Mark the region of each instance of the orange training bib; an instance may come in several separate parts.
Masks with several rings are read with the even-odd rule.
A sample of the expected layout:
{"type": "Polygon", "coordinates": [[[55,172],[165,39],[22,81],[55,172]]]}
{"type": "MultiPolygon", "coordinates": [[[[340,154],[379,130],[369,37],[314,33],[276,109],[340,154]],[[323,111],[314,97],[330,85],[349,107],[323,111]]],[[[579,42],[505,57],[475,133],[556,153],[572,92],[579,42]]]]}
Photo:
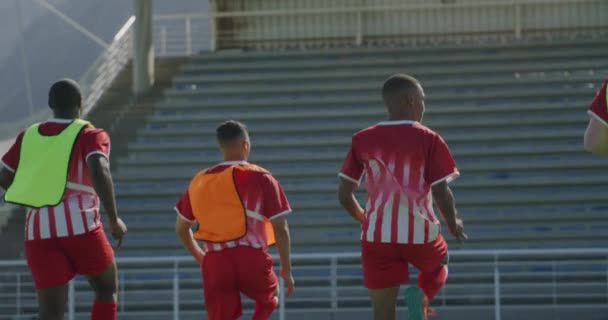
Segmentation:
{"type": "MultiPolygon", "coordinates": [[[[216,173],[210,173],[205,170],[196,175],[191,182],[188,190],[192,209],[199,226],[194,237],[199,240],[214,242],[222,242],[238,240],[247,234],[247,211],[239,194],[235,179],[235,171],[241,170],[268,173],[266,169],[253,165],[236,165],[216,173]]],[[[264,219],[267,244],[271,245],[275,243],[274,232],[270,220],[264,219]]]]}

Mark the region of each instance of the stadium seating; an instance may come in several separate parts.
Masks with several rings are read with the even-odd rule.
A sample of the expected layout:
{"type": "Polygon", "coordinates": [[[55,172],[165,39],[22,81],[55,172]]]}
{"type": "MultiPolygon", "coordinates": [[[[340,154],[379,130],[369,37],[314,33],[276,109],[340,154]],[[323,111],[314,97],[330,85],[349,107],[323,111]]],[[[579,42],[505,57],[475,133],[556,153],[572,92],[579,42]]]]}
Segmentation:
{"type": "MultiPolygon", "coordinates": [[[[269,168],[282,182],[295,212],[289,216],[295,253],[357,252],[360,228],[338,205],[336,197],[337,174],[353,133],[386,117],[379,97],[383,80],[397,71],[412,74],[421,80],[427,94],[425,124],[441,133],[450,145],[463,176],[452,185],[470,238],[465,249],[604,247],[608,244],[607,206],[604,191],[608,185],[608,169],[604,159],[582,152],[582,136],[587,119],[586,109],[602,80],[608,78],[608,41],[559,41],[465,47],[417,48],[369,48],[310,51],[204,53],[191,58],[178,73],[135,140],[129,143],[127,156],[116,161],[115,176],[119,209],[130,230],[119,257],[185,255],[173,232],[175,217],[172,207],[197,171],[221,160],[214,140],[215,125],[227,119],[242,120],[250,129],[253,149],[251,161],[269,168]]],[[[606,285],[605,262],[579,256],[558,264],[548,260],[529,261],[515,257],[500,264],[503,319],[523,319],[519,312],[526,305],[530,319],[554,319],[542,306],[564,304],[561,315],[604,320],[606,285]],[[583,311],[575,303],[593,306],[583,311]]],[[[295,265],[298,292],[288,302],[288,319],[353,319],[369,319],[369,302],[362,286],[359,260],[339,264],[335,302],[329,287],[332,277],[327,261],[295,265]]],[[[495,260],[487,257],[456,257],[451,260],[450,281],[434,303],[452,318],[489,319],[493,316],[495,260]]],[[[170,319],[173,297],[172,266],[156,267],[121,266],[123,286],[121,297],[122,319],[170,319]]],[[[199,269],[191,262],[180,269],[180,319],[201,319],[203,307],[199,269]]],[[[86,319],[91,293],[84,290],[86,282],[78,280],[77,319],[86,319]]],[[[21,302],[24,310],[35,310],[35,295],[21,302]]],[[[0,308],[9,308],[14,302],[7,298],[0,308]]],[[[447,236],[454,251],[460,248],[447,236]]],[[[8,285],[14,279],[3,279],[0,273],[0,280],[8,285]]]]}
{"type": "Polygon", "coordinates": [[[250,127],[253,146],[252,161],[267,167],[281,180],[292,203],[294,214],[290,216],[295,252],[357,250],[358,227],[338,206],[335,195],[336,176],[353,132],[385,118],[379,92],[383,80],[393,72],[411,73],[421,80],[427,95],[426,124],[441,133],[450,144],[463,176],[453,186],[471,239],[466,248],[519,248],[600,246],[607,244],[606,228],[601,218],[608,210],[602,203],[605,197],[602,188],[608,181],[603,159],[582,153],[581,141],[586,119],[585,109],[601,82],[608,74],[608,63],[605,59],[606,42],[562,42],[554,44],[527,44],[460,48],[404,49],[339,49],[328,51],[201,54],[191,59],[174,78],[174,83],[129,148],[128,157],[119,160],[117,174],[119,205],[132,230],[123,255],[144,255],[152,253],[182,254],[172,229],[174,216],[171,209],[195,172],[220,160],[213,136],[215,125],[226,119],[242,120],[250,127]]]}

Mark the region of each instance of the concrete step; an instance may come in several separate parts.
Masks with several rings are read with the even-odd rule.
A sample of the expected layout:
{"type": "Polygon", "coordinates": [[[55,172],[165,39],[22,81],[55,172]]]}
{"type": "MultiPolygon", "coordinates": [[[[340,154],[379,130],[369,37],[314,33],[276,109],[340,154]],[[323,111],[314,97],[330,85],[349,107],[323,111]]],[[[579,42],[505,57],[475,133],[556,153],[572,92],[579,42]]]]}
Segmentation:
{"type": "Polygon", "coordinates": [[[342,59],[338,56],[334,56],[323,59],[306,58],[281,61],[260,61],[253,59],[246,61],[236,62],[232,61],[224,63],[220,61],[214,61],[210,63],[192,63],[182,67],[182,73],[211,73],[232,72],[237,74],[249,72],[279,70],[317,70],[328,68],[343,69],[364,66],[391,66],[397,64],[405,66],[412,65],[436,65],[437,61],[441,61],[442,65],[448,66],[473,64],[477,65],[503,63],[510,63],[520,61],[540,60],[545,61],[567,57],[588,58],[594,58],[601,57],[608,46],[599,45],[594,48],[583,50],[576,48],[572,48],[557,50],[549,50],[538,52],[512,52],[508,54],[491,54],[480,52],[459,55],[450,53],[428,54],[417,56],[398,54],[383,55],[379,54],[368,57],[342,59]]]}
{"type": "MultiPolygon", "coordinates": [[[[164,92],[168,96],[198,96],[232,94],[242,95],[284,93],[314,93],[330,91],[342,91],[377,90],[382,86],[383,81],[366,79],[357,81],[329,81],[319,78],[316,82],[306,83],[297,81],[278,83],[268,83],[258,82],[249,85],[233,84],[203,85],[205,86],[192,85],[172,87],[164,92]]],[[[558,88],[566,86],[577,86],[590,83],[601,84],[605,78],[604,74],[588,75],[579,76],[557,77],[538,79],[519,79],[515,77],[508,79],[489,79],[485,77],[464,81],[460,78],[455,77],[441,80],[423,82],[424,89],[429,95],[446,89],[453,90],[459,89],[471,92],[484,92],[488,90],[499,88],[512,90],[531,88],[558,88]]]]}
{"type": "Polygon", "coordinates": [[[565,57],[563,61],[556,59],[548,61],[524,61],[507,64],[498,64],[487,66],[478,66],[472,63],[466,69],[441,65],[421,66],[417,65],[403,64],[388,66],[367,66],[363,65],[356,68],[342,69],[327,68],[326,70],[318,70],[294,72],[280,71],[249,73],[240,74],[237,78],[231,73],[226,74],[214,73],[210,74],[202,73],[181,74],[176,76],[173,81],[176,87],[185,88],[192,85],[205,87],[210,86],[243,85],[250,85],[260,82],[266,85],[281,84],[288,82],[313,83],[321,81],[349,81],[374,80],[381,83],[390,75],[399,72],[404,72],[412,74],[425,85],[429,81],[437,81],[447,77],[469,79],[487,78],[489,80],[510,79],[535,80],[596,74],[603,74],[608,66],[603,58],[592,58],[577,60],[567,60],[565,57]]]}

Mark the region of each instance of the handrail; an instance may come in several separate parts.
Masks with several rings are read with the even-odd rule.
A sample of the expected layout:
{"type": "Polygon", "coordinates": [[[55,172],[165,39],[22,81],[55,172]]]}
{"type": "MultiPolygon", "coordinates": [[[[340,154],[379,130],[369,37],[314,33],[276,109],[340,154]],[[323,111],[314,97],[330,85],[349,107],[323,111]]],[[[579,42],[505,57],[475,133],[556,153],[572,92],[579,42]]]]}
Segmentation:
{"type": "MultiPolygon", "coordinates": [[[[608,265],[608,248],[574,248],[564,249],[512,249],[456,250],[450,252],[451,257],[470,257],[475,258],[486,257],[488,260],[478,261],[479,266],[487,267],[486,275],[494,274],[490,284],[494,287],[492,295],[494,302],[493,306],[488,306],[494,308],[494,320],[501,320],[503,297],[514,297],[511,292],[502,294],[502,273],[508,273],[512,276],[517,273],[529,278],[529,273],[519,271],[511,272],[507,266],[513,266],[514,261],[528,268],[536,266],[551,266],[547,271],[535,271],[535,274],[548,273],[553,278],[543,285],[550,290],[538,297],[546,297],[553,300],[552,307],[561,307],[558,298],[564,294],[556,289],[561,282],[556,275],[564,272],[558,269],[562,264],[578,266],[595,266],[599,263],[608,265]],[[517,259],[509,261],[510,257],[517,259]]],[[[167,311],[172,313],[172,319],[179,320],[181,305],[180,285],[184,281],[189,281],[182,276],[186,270],[188,275],[197,270],[192,268],[196,263],[191,256],[155,257],[121,257],[117,259],[119,266],[119,276],[122,282],[120,296],[122,306],[129,301],[123,298],[130,281],[139,281],[126,278],[127,274],[147,274],[157,276],[162,273],[168,275],[162,279],[165,286],[163,292],[172,294],[174,298],[165,304],[167,311]],[[122,268],[127,266],[137,264],[146,265],[133,268],[122,268]]],[[[354,260],[360,257],[360,252],[341,252],[337,253],[304,253],[291,255],[296,271],[299,262],[318,260],[320,265],[331,270],[328,274],[320,277],[329,281],[327,288],[331,304],[326,310],[333,313],[343,310],[338,303],[342,299],[347,302],[350,297],[340,297],[339,268],[347,266],[352,269],[352,264],[341,262],[341,260],[354,260]]],[[[15,314],[18,318],[22,313],[24,293],[31,297],[31,282],[25,274],[26,261],[20,260],[0,261],[0,267],[5,269],[0,275],[4,279],[15,279],[14,285],[9,281],[5,287],[6,293],[15,292],[15,314]]],[[[279,279],[281,302],[277,311],[280,320],[286,319],[287,306],[283,295],[285,291],[283,279],[279,279]]],[[[68,304],[68,313],[72,318],[76,309],[75,295],[76,289],[75,280],[69,283],[70,298],[68,304]]],[[[445,307],[445,298],[453,296],[445,292],[450,291],[449,284],[447,290],[439,294],[438,299],[445,307]]],[[[522,297],[526,294],[522,293],[516,296],[522,297]]],[[[475,293],[468,298],[475,297],[475,293]]],[[[474,262],[465,262],[467,265],[474,262]]],[[[605,295],[608,299],[608,290],[605,295]]]]}
{"type": "Polygon", "coordinates": [[[79,80],[85,98],[83,106],[83,115],[91,110],[121,71],[131,58],[133,45],[132,42],[132,28],[135,21],[135,16],[131,16],[116,34],[108,48],[100,55],[79,80]]]}
{"type": "MultiPolygon", "coordinates": [[[[549,249],[502,249],[460,250],[454,250],[450,251],[450,256],[455,257],[531,257],[537,258],[541,257],[562,256],[601,256],[608,255],[608,248],[580,248],[556,249],[553,248],[549,249]]],[[[149,257],[118,257],[116,262],[120,265],[143,263],[175,263],[192,262],[193,258],[189,256],[177,256],[163,257],[151,256],[149,257]]],[[[298,253],[292,254],[292,261],[328,260],[333,259],[353,259],[361,257],[359,252],[340,252],[338,253],[298,253]]],[[[0,267],[26,266],[26,260],[0,260],[0,267]]],[[[273,255],[274,260],[279,256],[273,255]]]]}

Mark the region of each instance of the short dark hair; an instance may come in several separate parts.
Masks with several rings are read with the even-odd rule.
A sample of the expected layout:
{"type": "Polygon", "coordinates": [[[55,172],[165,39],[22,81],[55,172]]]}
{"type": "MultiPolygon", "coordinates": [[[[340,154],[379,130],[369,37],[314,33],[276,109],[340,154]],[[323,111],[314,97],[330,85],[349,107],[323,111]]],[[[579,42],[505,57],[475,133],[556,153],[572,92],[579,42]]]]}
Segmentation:
{"type": "Polygon", "coordinates": [[[390,104],[394,103],[396,99],[401,99],[414,93],[418,91],[420,87],[420,82],[415,78],[409,75],[403,74],[395,74],[388,78],[385,82],[382,91],[382,95],[384,100],[386,104],[390,104]]]}
{"type": "Polygon", "coordinates": [[[71,111],[75,109],[80,109],[82,104],[82,97],[80,88],[77,82],[71,79],[62,79],[54,83],[49,90],[48,99],[48,103],[50,108],[56,111],[64,112],[71,111]]]}
{"type": "Polygon", "coordinates": [[[220,145],[225,145],[233,142],[239,139],[248,137],[248,131],[246,125],[238,121],[233,120],[229,120],[219,125],[216,129],[216,136],[218,141],[220,145]]]}

